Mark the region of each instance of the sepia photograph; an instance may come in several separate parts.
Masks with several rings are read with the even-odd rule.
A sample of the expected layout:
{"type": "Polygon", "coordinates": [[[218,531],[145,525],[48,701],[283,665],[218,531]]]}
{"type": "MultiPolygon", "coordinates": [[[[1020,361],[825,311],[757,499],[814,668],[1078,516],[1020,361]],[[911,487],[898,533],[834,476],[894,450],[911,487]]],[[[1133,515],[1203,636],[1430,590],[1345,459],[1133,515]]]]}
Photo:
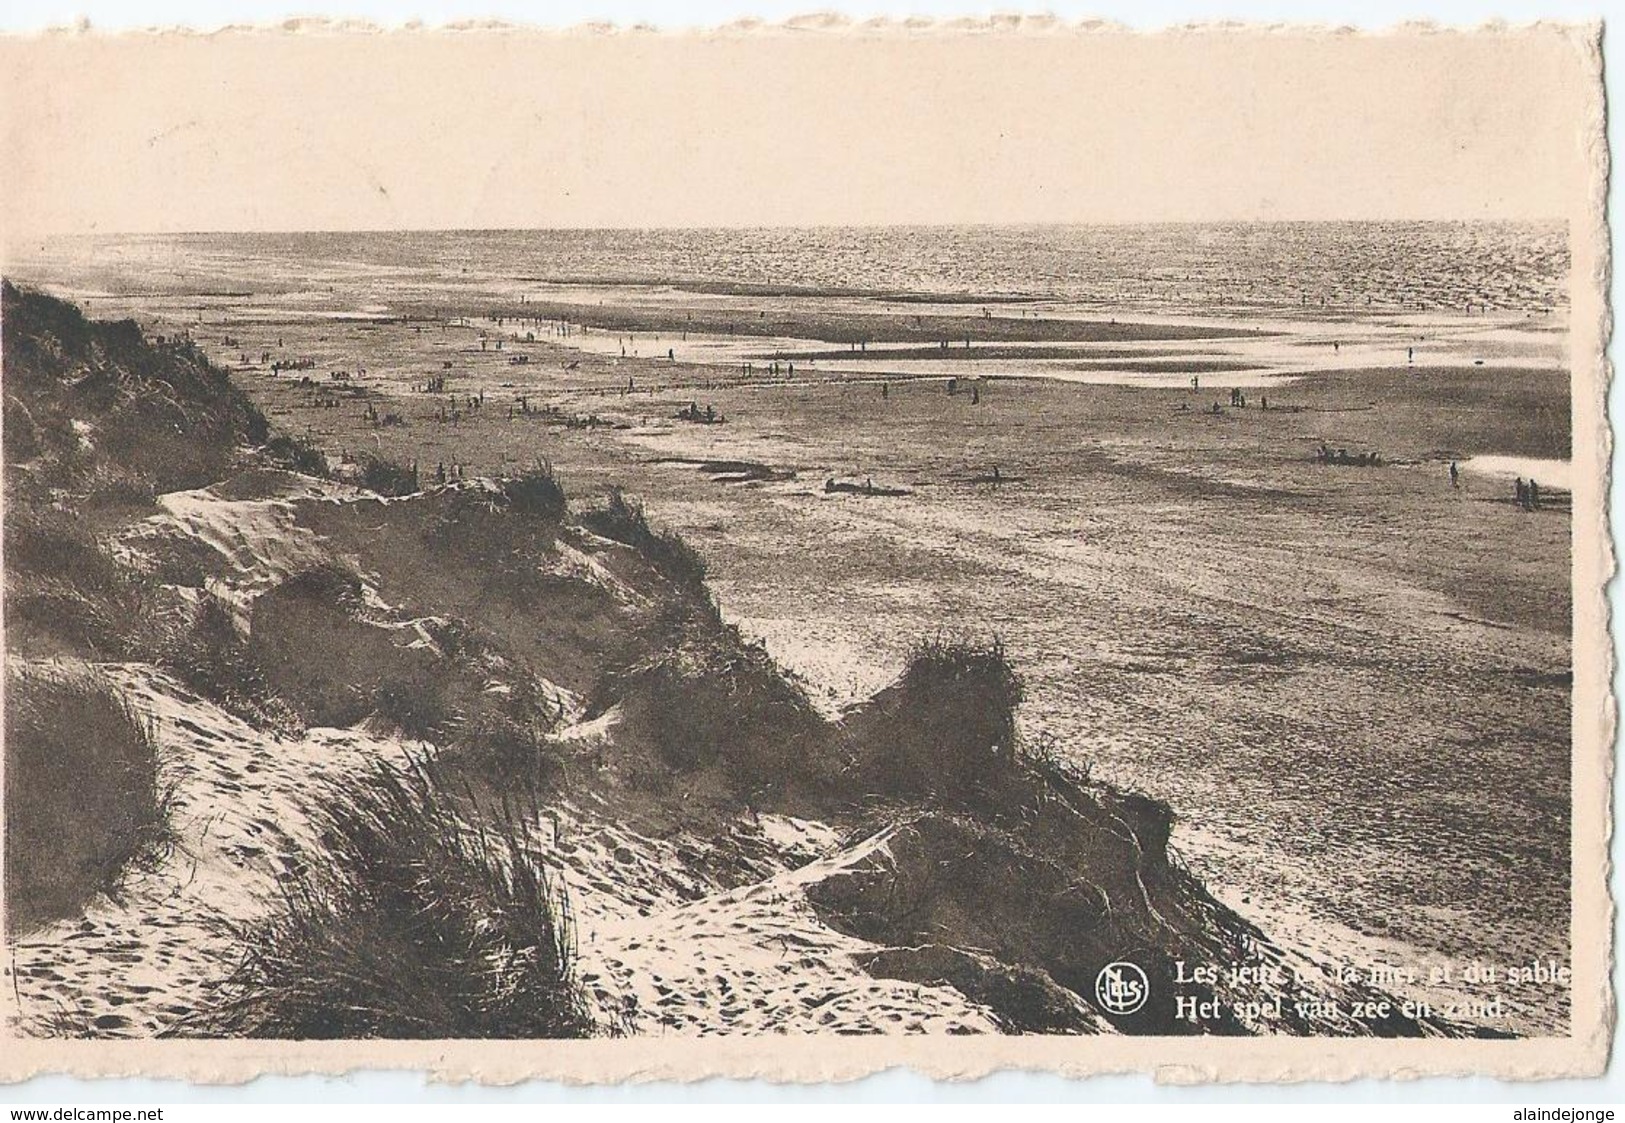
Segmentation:
{"type": "Polygon", "coordinates": [[[753,1075],[815,1080],[907,1062],[941,1073],[1186,1069],[1262,1079],[1431,1071],[1548,1076],[1600,1073],[1612,1033],[1607,836],[1613,717],[1606,611],[1605,183],[1599,25],[1355,33],[1303,28],[1140,34],[1034,20],[914,27],[811,18],[771,27],[549,31],[496,26],[376,33],[313,21],[274,30],[115,34],[82,29],[0,39],[4,529],[4,1048],[8,1078],[106,1066],[157,1074],[341,1071],[376,1059],[475,1078],[753,1075]]]}

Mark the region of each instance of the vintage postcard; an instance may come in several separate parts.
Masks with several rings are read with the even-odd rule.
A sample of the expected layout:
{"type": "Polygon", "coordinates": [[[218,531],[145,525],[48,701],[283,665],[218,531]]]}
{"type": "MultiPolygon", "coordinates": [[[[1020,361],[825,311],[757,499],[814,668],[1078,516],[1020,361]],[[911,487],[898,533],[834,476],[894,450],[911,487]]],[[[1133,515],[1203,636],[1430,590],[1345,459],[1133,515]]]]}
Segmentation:
{"type": "Polygon", "coordinates": [[[84,29],[0,40],[4,522],[4,924],[0,1073],[147,1074],[210,1080],[395,1066],[476,1079],[845,1078],[899,1065],[964,1078],[1011,1066],[1073,1074],[1145,1070],[1167,1080],[1288,1080],[1454,1073],[1536,1078],[1601,1072],[1614,1028],[1606,874],[1613,730],[1606,583],[1606,156],[1599,26],[1192,29],[1151,34],[1039,20],[865,25],[813,19],[700,31],[480,27],[379,31],[335,25],[111,35],[84,29]]]}

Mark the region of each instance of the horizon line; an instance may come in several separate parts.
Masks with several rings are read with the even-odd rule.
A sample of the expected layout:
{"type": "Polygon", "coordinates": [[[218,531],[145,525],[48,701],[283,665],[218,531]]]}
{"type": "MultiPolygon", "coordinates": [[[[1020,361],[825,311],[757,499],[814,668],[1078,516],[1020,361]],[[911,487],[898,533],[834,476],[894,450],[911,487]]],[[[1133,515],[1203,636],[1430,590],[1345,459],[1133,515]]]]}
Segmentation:
{"type": "Polygon", "coordinates": [[[1379,217],[1299,218],[1224,218],[974,221],[826,222],[794,223],[610,225],[378,226],[290,228],[234,228],[70,230],[0,233],[0,245],[20,245],[41,239],[115,237],[183,237],[223,235],[303,236],[381,234],[484,234],[549,232],[572,233],[635,233],[661,231],[745,232],[771,230],[1048,229],[1091,227],[1123,228],[1388,224],[1405,225],[1479,225],[1568,226],[1571,220],[1562,216],[1440,218],[1442,217],[1379,217]]]}

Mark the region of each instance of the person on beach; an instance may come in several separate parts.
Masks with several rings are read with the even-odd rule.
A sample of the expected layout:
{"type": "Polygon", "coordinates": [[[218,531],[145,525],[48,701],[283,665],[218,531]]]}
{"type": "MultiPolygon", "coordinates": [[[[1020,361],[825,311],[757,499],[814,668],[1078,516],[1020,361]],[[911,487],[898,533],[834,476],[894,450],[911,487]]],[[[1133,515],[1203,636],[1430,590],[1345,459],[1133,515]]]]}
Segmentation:
{"type": "Polygon", "coordinates": [[[1529,505],[1531,509],[1539,509],[1540,505],[1540,492],[1538,484],[1532,477],[1528,484],[1528,493],[1529,505]]]}
{"type": "Polygon", "coordinates": [[[1527,486],[1521,477],[1517,477],[1515,481],[1515,494],[1516,502],[1519,507],[1527,509],[1529,505],[1529,498],[1527,486]]]}
{"type": "Polygon", "coordinates": [[[1452,460],[1449,465],[1449,476],[1453,488],[1459,488],[1459,472],[1457,462],[1452,460]]]}
{"type": "Polygon", "coordinates": [[[882,393],[883,399],[889,399],[889,384],[883,382],[882,387],[882,393]]]}
{"type": "Polygon", "coordinates": [[[1199,389],[1199,376],[1193,374],[1191,378],[1191,387],[1194,391],[1199,389]]]}

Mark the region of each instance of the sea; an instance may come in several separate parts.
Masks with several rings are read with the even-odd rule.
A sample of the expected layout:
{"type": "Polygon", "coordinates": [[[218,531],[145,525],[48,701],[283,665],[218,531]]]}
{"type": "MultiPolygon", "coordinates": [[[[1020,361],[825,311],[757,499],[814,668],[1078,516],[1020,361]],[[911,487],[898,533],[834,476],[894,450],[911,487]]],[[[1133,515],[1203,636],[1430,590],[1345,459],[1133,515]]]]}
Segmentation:
{"type": "Polygon", "coordinates": [[[95,280],[106,293],[188,294],[375,297],[384,304],[391,292],[509,292],[537,285],[668,287],[727,295],[911,295],[973,300],[1017,299],[1088,308],[1191,314],[1329,315],[1423,311],[1546,312],[1566,306],[1570,258],[1565,222],[1283,222],[1270,223],[1025,226],[495,230],[400,232],[217,233],[62,236],[12,244],[5,256],[6,273],[43,283],[95,280]]]}

